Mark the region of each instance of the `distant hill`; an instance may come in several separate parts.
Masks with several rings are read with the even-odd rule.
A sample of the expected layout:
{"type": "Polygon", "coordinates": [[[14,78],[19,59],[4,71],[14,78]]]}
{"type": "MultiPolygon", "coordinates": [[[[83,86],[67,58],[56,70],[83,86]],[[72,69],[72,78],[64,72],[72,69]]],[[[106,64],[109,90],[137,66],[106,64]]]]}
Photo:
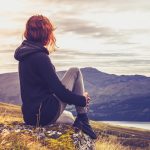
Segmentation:
{"type": "MultiPolygon", "coordinates": [[[[82,68],[81,70],[83,74],[84,79],[85,87],[91,96],[92,100],[91,102],[89,115],[91,119],[98,120],[109,120],[140,121],[150,121],[150,77],[139,75],[120,75],[108,74],[100,71],[94,68],[88,67],[86,68],[82,68]]],[[[13,72],[15,73],[10,73],[0,74],[0,101],[5,102],[16,104],[21,104],[19,81],[18,72],[13,72]]],[[[58,76],[61,78],[65,72],[65,71],[58,72],[58,76]]],[[[68,107],[68,109],[74,112],[73,107],[68,107]]]]}

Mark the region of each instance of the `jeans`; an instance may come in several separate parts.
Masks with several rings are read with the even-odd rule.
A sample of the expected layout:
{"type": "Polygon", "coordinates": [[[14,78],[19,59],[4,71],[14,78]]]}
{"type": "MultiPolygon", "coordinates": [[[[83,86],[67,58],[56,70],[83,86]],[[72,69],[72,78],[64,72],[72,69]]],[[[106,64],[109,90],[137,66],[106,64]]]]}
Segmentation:
{"type": "MultiPolygon", "coordinates": [[[[79,95],[83,95],[83,94],[85,91],[83,80],[83,77],[80,69],[76,67],[73,67],[71,68],[67,71],[66,72],[61,80],[62,84],[68,89],[74,93],[79,95]]],[[[59,116],[56,117],[59,118],[65,109],[67,105],[67,103],[61,101],[61,99],[58,99],[60,103],[60,111],[59,116]]],[[[86,113],[87,113],[87,107],[85,107],[75,106],[77,114],[86,113]]]]}

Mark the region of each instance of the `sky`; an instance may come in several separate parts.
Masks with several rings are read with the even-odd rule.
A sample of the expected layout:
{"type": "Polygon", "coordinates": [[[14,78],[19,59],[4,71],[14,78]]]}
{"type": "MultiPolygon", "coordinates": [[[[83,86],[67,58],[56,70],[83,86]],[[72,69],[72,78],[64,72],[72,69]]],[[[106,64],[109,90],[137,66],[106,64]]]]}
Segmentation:
{"type": "Polygon", "coordinates": [[[56,52],[49,55],[57,70],[66,70],[70,67],[93,67],[103,72],[120,75],[125,74],[138,74],[150,76],[150,10],[150,1],[146,0],[69,0],[0,0],[1,3],[0,8],[0,73],[13,72],[18,71],[18,61],[13,58],[15,49],[20,45],[23,40],[23,34],[26,22],[29,17],[36,14],[42,14],[48,17],[52,21],[56,28],[55,34],[58,48],[56,52]]]}

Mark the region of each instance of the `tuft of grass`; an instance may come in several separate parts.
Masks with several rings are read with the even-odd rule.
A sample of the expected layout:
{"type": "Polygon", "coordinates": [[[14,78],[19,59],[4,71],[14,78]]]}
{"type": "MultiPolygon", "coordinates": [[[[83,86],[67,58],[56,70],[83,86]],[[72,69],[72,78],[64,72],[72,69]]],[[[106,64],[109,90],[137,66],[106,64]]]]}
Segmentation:
{"type": "Polygon", "coordinates": [[[19,122],[23,122],[23,118],[21,112],[21,107],[16,105],[1,103],[0,101],[0,124],[10,124],[10,123],[15,121],[19,122]]]}
{"type": "Polygon", "coordinates": [[[46,144],[49,149],[56,150],[75,150],[75,144],[74,146],[73,141],[71,137],[74,132],[73,129],[68,127],[68,129],[64,129],[65,131],[63,134],[63,135],[56,139],[50,138],[46,140],[46,144]]]}
{"type": "Polygon", "coordinates": [[[31,136],[27,134],[17,133],[13,132],[15,133],[7,134],[8,135],[4,134],[4,135],[0,137],[0,149],[2,150],[6,149],[4,150],[48,150],[44,148],[41,143],[40,144],[36,138],[31,136]]]}
{"type": "Polygon", "coordinates": [[[103,139],[101,140],[96,143],[96,150],[132,150],[128,147],[123,146],[119,143],[118,142],[118,141],[109,140],[103,139]]]}

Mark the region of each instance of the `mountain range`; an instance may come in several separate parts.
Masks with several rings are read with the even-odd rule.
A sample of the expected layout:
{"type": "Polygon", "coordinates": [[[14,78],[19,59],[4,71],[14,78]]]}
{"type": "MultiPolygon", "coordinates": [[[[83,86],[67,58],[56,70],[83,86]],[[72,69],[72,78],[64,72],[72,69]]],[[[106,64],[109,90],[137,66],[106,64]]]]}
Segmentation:
{"type": "MultiPolygon", "coordinates": [[[[91,97],[91,101],[89,113],[89,117],[94,120],[98,120],[129,121],[150,121],[150,78],[142,75],[122,75],[108,74],[100,71],[94,68],[88,67],[85,68],[81,68],[83,75],[85,86],[86,91],[88,91],[91,97]]],[[[21,105],[21,101],[19,81],[19,76],[18,72],[8,73],[0,74],[0,101],[15,104],[21,105]]],[[[57,73],[60,79],[61,79],[65,71],[59,71],[57,73]]],[[[67,109],[71,111],[75,114],[75,110],[73,106],[69,106],[67,109]]]]}

